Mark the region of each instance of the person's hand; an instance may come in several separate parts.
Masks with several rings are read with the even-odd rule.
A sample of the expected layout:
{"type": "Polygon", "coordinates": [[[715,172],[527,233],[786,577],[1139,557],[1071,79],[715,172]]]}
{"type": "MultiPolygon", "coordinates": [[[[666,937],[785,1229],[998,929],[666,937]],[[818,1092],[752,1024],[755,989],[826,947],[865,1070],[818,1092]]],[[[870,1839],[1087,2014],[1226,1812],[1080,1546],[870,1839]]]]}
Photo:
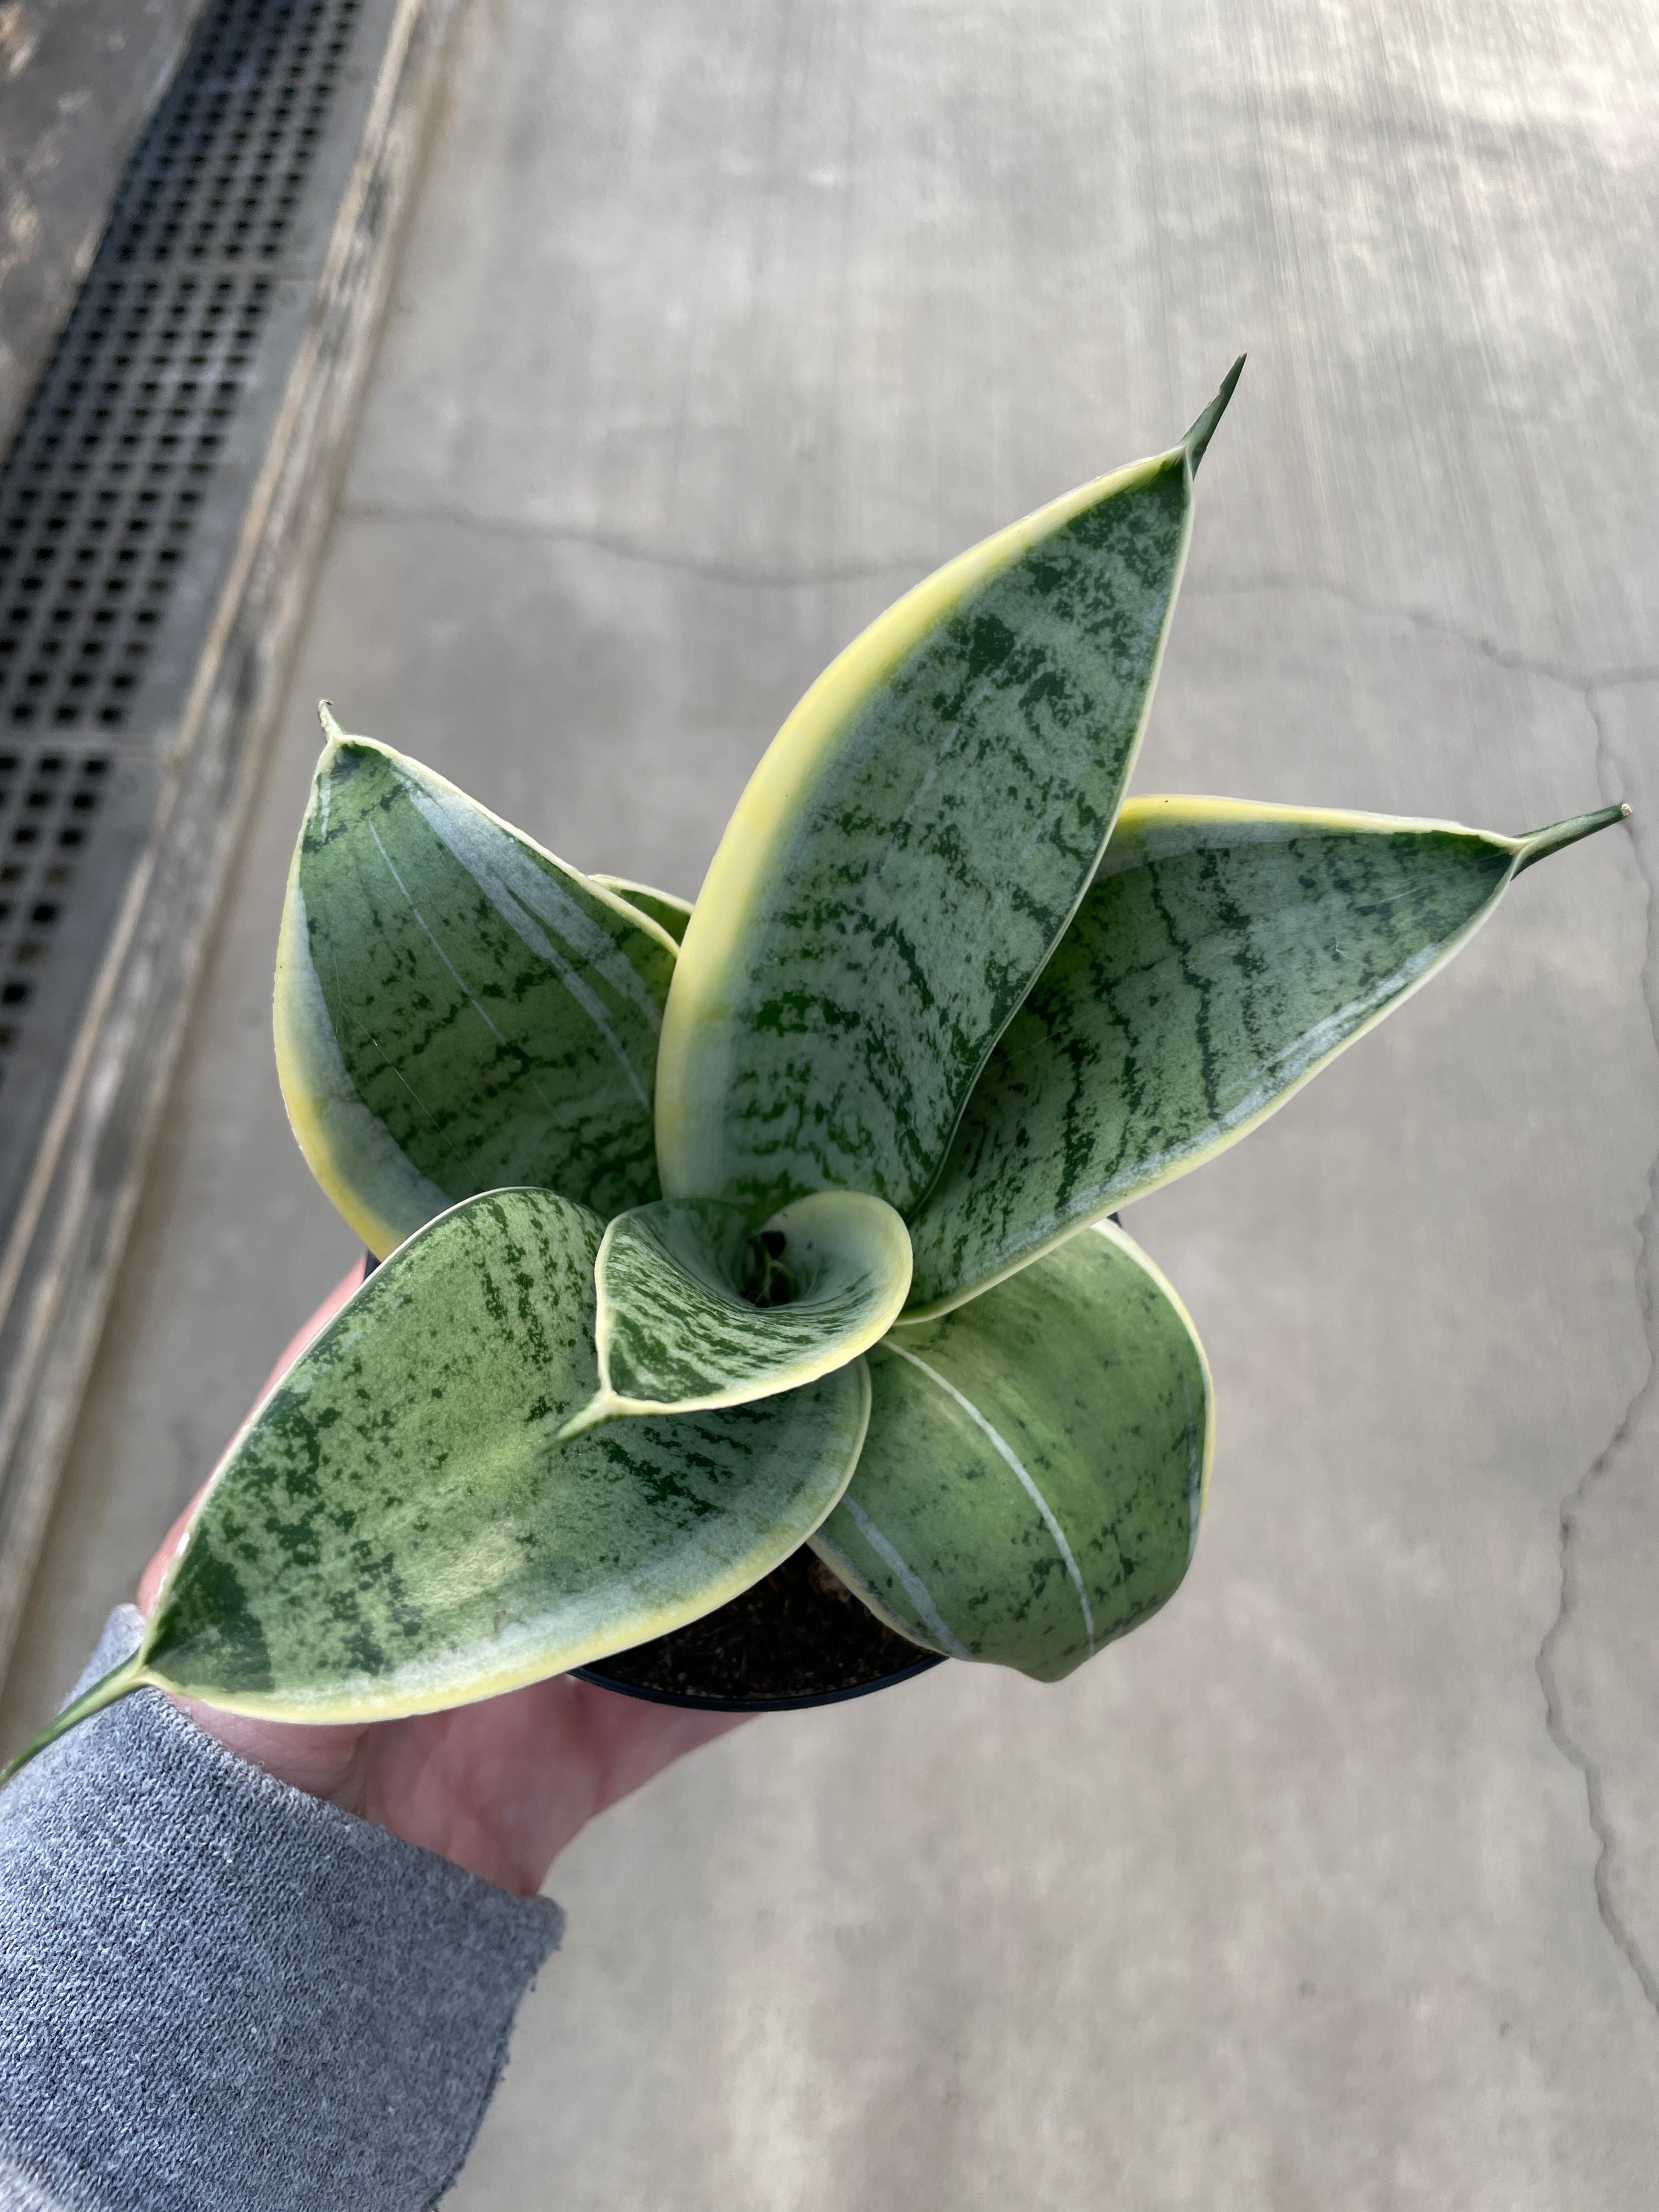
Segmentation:
{"type": "MultiPolygon", "coordinates": [[[[562,1675],[513,1692],[447,1711],[372,1724],[323,1726],[270,1722],[224,1712],[196,1701],[176,1700],[208,1734],[276,1778],[384,1827],[519,1896],[534,1894],[555,1857],[589,1820],[633,1791],[678,1758],[740,1724],[741,1715],[706,1714],[647,1703],[562,1675]]],[[[360,1262],[289,1344],[270,1379],[272,1382],[363,1280],[360,1262]]],[[[138,1607],[147,1617],[189,1519],[192,1502],[146,1569],[137,1589],[138,1607]]]]}

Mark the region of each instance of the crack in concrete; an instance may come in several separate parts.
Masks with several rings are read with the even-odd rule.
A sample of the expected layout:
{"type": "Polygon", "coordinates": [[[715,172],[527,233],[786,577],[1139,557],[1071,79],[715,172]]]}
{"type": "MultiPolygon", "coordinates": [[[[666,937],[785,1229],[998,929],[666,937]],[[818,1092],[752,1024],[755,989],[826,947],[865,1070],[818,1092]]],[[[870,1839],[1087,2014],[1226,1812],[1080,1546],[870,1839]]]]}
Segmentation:
{"type": "Polygon", "coordinates": [[[1561,1595],[1557,1614],[1541,1644],[1534,1664],[1545,1700],[1547,1729],[1559,1753],[1584,1777],[1589,1820],[1598,1846],[1594,1887],[1600,1917],[1613,1942],[1628,1963],[1650,2006],[1659,2014],[1659,1974],[1649,1963],[1611,1895],[1611,1864],[1617,1844],[1597,1762],[1574,1735],[1567,1722],[1554,1664],[1555,1646],[1577,1610],[1579,1598],[1574,1541],[1578,1518],[1589,1496],[1633,1430],[1652,1395],[1659,1364],[1652,1351],[1650,1304],[1644,1286],[1659,1206],[1659,1162],[1649,1176],[1649,1195],[1639,1224],[1638,1293],[1650,1331],[1650,1355],[1646,1375],[1602,1451],[1593,1460],[1559,1510],[1561,1595]]]}
{"type": "MultiPolygon", "coordinates": [[[[739,586],[810,590],[901,574],[921,579],[940,564],[939,553],[900,555],[817,570],[747,568],[696,552],[673,550],[591,526],[484,514],[460,506],[399,506],[347,499],[339,503],[342,520],[409,526],[447,526],[478,534],[584,545],[623,559],[739,586]]],[[[1401,620],[1437,634],[1510,671],[1540,676],[1579,693],[1659,680],[1659,667],[1632,666],[1594,673],[1522,653],[1420,608],[1373,601],[1348,587],[1320,580],[1272,574],[1242,580],[1213,579],[1182,586],[1185,596],[1197,597],[1299,592],[1334,599],[1372,618],[1401,620]]]]}
{"type": "Polygon", "coordinates": [[[404,507],[350,500],[340,503],[341,520],[407,526],[445,526],[483,535],[586,546],[643,566],[652,566],[736,586],[799,590],[872,580],[888,574],[924,575],[939,564],[936,556],[902,556],[819,570],[745,568],[699,554],[664,550],[628,537],[582,526],[539,522],[533,520],[483,515],[459,507],[404,507]]]}
{"type": "MultiPolygon", "coordinates": [[[[1540,1644],[1535,1664],[1545,1701],[1547,1728],[1559,1753],[1584,1777],[1589,1822],[1599,1847],[1594,1876],[1600,1918],[1630,1966],[1650,2006],[1659,2013],[1659,1972],[1650,1964],[1611,1894],[1611,1869],[1617,1843],[1598,1764],[1569,1727],[1554,1663],[1556,1645],[1577,1612],[1579,1599],[1575,1541],[1578,1521],[1588,1499],[1642,1419],[1659,1385],[1659,1346],[1656,1346],[1653,1285],[1659,1251],[1659,1158],[1657,1155],[1650,1168],[1645,1203],[1638,1218],[1635,1288],[1649,1352],[1646,1372],[1602,1450],[1592,1461],[1560,1507],[1561,1595],[1556,1617],[1540,1644]]],[[[1640,846],[1632,840],[1633,860],[1647,892],[1647,926],[1644,973],[1644,994],[1656,1048],[1659,1052],[1659,890],[1644,861],[1640,846]]],[[[1591,681],[1582,693],[1595,730],[1597,776],[1604,797],[1611,798],[1615,770],[1609,733],[1597,698],[1600,693],[1656,679],[1644,672],[1591,681]]]]}
{"type": "MultiPolygon", "coordinates": [[[[1659,1972],[1647,1959],[1612,1894],[1611,1873],[1618,1841],[1607,1808],[1601,1766],[1570,1728],[1555,1668],[1556,1648],[1580,1604],[1575,1539],[1580,1516],[1590,1496],[1644,1417],[1659,1387],[1659,1351],[1652,1286],[1659,1258],[1659,1155],[1650,1164],[1644,1203],[1637,1222],[1638,1244],[1634,1286],[1648,1351],[1646,1371],[1606,1443],[1563,1502],[1559,1512],[1560,1595],[1557,1613],[1540,1646],[1534,1664],[1544,1700],[1547,1730],[1560,1755],[1583,1777],[1589,1822],[1598,1848],[1593,1883],[1600,1918],[1651,2008],[1659,2014],[1659,1972]]],[[[1607,692],[1659,682],[1659,668],[1635,666],[1595,674],[1517,652],[1424,611],[1378,605],[1340,586],[1291,578],[1215,583],[1197,587],[1197,595],[1243,595],[1254,590],[1300,592],[1328,596],[1378,619],[1401,619],[1443,637],[1505,669],[1555,683],[1583,701],[1595,734],[1595,768],[1601,795],[1610,803],[1620,798],[1610,737],[1599,701],[1607,692]]],[[[1656,1048],[1659,1053],[1659,890],[1634,839],[1633,860],[1647,893],[1647,928],[1643,973],[1644,996],[1656,1048]]]]}
{"type": "Polygon", "coordinates": [[[1189,597],[1246,596],[1254,592],[1299,593],[1331,598],[1371,618],[1406,622],[1460,646],[1510,672],[1537,676],[1584,696],[1598,732],[1598,758],[1606,749],[1599,720],[1589,693],[1659,681],[1659,666],[1634,665],[1595,672],[1523,653],[1425,609],[1372,600],[1352,588],[1324,580],[1281,574],[1243,579],[1212,579],[1182,587],[1189,597]]]}

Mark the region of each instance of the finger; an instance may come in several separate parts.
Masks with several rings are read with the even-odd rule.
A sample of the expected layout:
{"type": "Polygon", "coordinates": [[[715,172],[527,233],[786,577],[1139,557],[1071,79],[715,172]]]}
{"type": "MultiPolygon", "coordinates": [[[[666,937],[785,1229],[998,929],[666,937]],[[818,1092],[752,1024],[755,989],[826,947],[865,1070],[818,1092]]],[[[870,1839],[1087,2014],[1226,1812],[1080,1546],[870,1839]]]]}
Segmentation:
{"type": "MultiPolygon", "coordinates": [[[[257,1407],[323,1327],[336,1314],[366,1279],[367,1260],[358,1261],[292,1337],[254,1401],[257,1407]]],[[[197,1507],[223,1459],[224,1454],[181,1512],[140,1577],[136,1601],[139,1612],[148,1619],[167,1569],[175,1556],[197,1507]]]]}

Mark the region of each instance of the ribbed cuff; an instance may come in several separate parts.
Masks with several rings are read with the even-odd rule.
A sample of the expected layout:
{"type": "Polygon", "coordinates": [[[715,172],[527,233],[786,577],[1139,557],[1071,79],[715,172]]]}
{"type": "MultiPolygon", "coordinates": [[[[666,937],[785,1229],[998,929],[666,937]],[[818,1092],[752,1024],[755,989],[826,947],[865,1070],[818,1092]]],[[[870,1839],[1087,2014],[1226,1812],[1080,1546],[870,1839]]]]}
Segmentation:
{"type": "MultiPolygon", "coordinates": [[[[135,1693],[61,1738],[0,1794],[0,2204],[100,2212],[426,2212],[457,2177],[503,2065],[517,2003],[562,1934],[562,1913],[548,1899],[520,1900],[447,1862],[275,1780],[219,1746],[155,1690],[135,1693]]],[[[140,1617],[128,1607],[112,1615],[82,1687],[137,1649],[140,1617]]]]}

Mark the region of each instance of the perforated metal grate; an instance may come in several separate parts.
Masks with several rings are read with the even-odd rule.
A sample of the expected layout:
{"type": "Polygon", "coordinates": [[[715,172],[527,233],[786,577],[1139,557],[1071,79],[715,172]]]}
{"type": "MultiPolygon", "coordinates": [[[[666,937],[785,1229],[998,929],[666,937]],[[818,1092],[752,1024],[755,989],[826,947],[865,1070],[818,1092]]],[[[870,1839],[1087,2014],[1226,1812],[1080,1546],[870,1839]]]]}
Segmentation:
{"type": "Polygon", "coordinates": [[[109,754],[131,727],[198,521],[213,491],[282,271],[297,210],[323,137],[362,0],[216,0],[129,169],[96,262],[0,471],[0,1081],[33,1007],[38,1018],[54,928],[82,866],[109,754]]]}
{"type": "Polygon", "coordinates": [[[8,1060],[27,1009],[36,992],[58,924],[73,890],[111,763],[106,753],[10,747],[0,749],[0,1086],[3,1085],[8,1060]]]}
{"type": "Polygon", "coordinates": [[[134,158],[96,264],[0,475],[0,728],[119,729],[125,723],[245,383],[284,246],[327,117],[359,0],[223,0],[206,18],[185,67],[134,158]]]}
{"type": "Polygon", "coordinates": [[[272,259],[280,254],[327,118],[329,105],[359,9],[353,0],[228,0],[204,20],[186,64],[140,150],[106,237],[105,249],[118,263],[272,259]]]}
{"type": "Polygon", "coordinates": [[[58,923],[74,890],[92,824],[102,799],[111,763],[106,754],[93,750],[0,748],[0,1083],[25,1010],[34,996],[58,923]]]}
{"type": "MultiPolygon", "coordinates": [[[[332,502],[458,0],[204,0],[188,52],[123,178],[98,256],[0,471],[0,1667],[15,1633],[196,978],[287,672],[332,502]]],[[[95,0],[100,20],[117,21],[124,0],[95,0]]]]}

